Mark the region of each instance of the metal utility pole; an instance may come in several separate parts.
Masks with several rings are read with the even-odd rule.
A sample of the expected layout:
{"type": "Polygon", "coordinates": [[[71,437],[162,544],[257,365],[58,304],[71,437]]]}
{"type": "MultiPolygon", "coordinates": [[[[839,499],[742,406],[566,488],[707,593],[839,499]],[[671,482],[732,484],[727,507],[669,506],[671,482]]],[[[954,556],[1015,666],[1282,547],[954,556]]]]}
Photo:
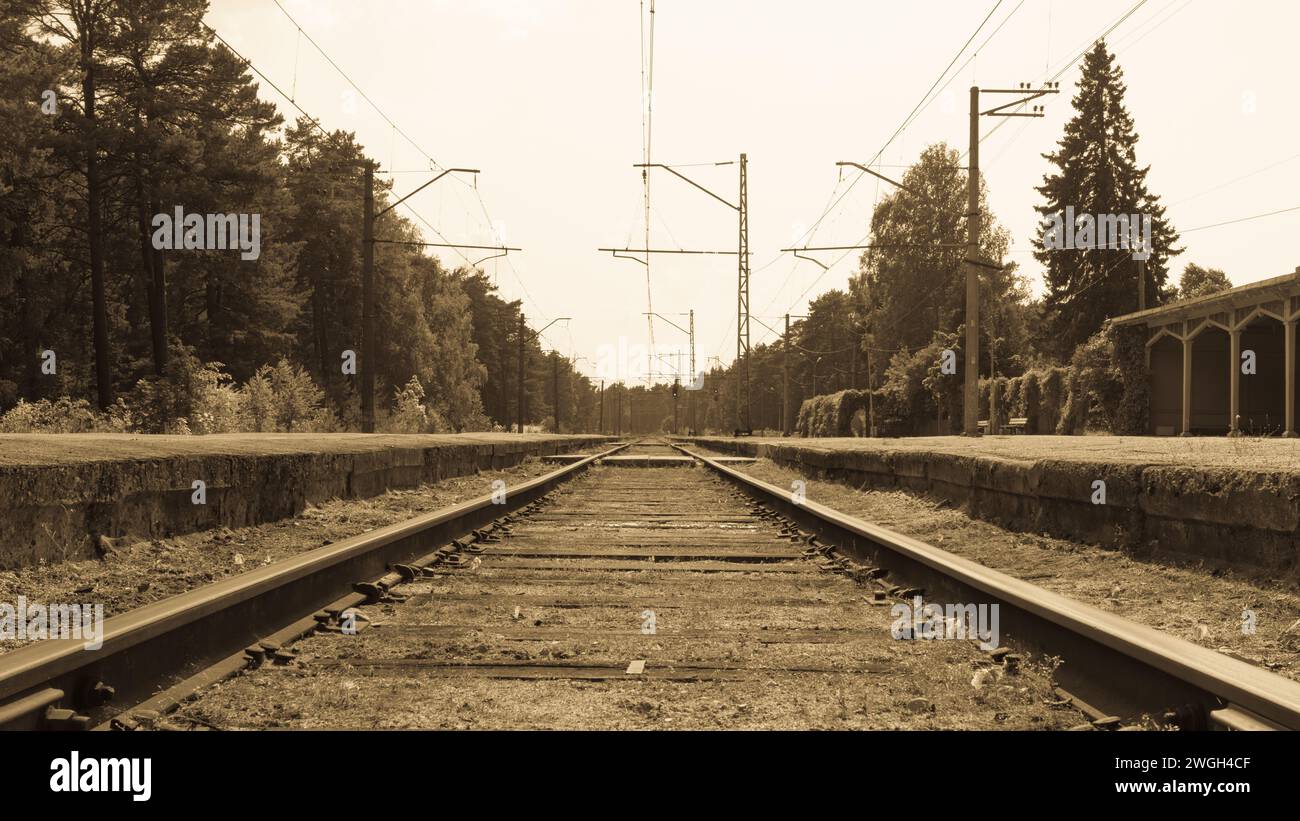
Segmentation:
{"type": "Polygon", "coordinates": [[[737,308],[738,312],[737,367],[738,378],[737,395],[737,435],[753,433],[750,417],[750,377],[749,373],[750,339],[750,311],[749,306],[750,278],[747,179],[747,155],[741,152],[740,159],[739,201],[738,295],[737,308]]]}
{"type": "Polygon", "coordinates": [[[605,395],[605,382],[602,378],[600,382],[599,405],[599,420],[598,433],[603,434],[605,421],[605,395]]]}
{"type": "Polygon", "coordinates": [[[1146,310],[1146,258],[1137,260],[1138,268],[1138,311],[1146,310]]]}
{"type": "MultiPolygon", "coordinates": [[[[695,333],[694,312],[692,308],[689,313],[690,349],[690,378],[693,387],[697,376],[695,350],[695,333]]],[[[695,396],[699,389],[692,389],[688,399],[688,422],[689,432],[692,436],[697,434],[696,403],[695,396]]]]}
{"type": "Polygon", "coordinates": [[[521,435],[524,430],[525,410],[524,406],[525,388],[525,363],[526,329],[525,316],[521,310],[519,318],[519,326],[517,334],[518,342],[517,394],[516,404],[518,427],[518,431],[521,435]]]}
{"type": "Polygon", "coordinates": [[[678,432],[678,404],[680,388],[680,377],[674,380],[671,390],[673,401],[673,425],[672,429],[675,436],[678,432]]]}
{"type": "Polygon", "coordinates": [[[979,268],[1000,269],[1002,267],[980,259],[979,244],[982,227],[982,216],[979,206],[980,173],[979,168],[979,116],[1044,117],[1042,105],[1034,106],[1030,111],[1009,111],[1044,95],[1058,93],[1058,84],[1049,84],[1039,89],[1032,89],[1027,83],[1021,83],[1018,89],[984,89],[983,94],[1013,94],[1020,98],[983,112],[979,111],[981,89],[977,86],[970,87],[970,108],[968,166],[968,193],[966,271],[966,328],[963,406],[963,435],[978,436],[979,395],[978,382],[979,358],[979,268]]]}
{"type": "MultiPolygon", "coordinates": [[[[963,406],[963,431],[965,435],[978,436],[978,392],[979,268],[1001,270],[1001,266],[979,259],[979,238],[982,227],[982,216],[979,210],[979,116],[1044,117],[1043,108],[1040,104],[1027,111],[1010,111],[1044,95],[1059,93],[1059,83],[1048,83],[1037,90],[1022,82],[1017,89],[981,89],[975,85],[970,88],[970,107],[966,257],[966,331],[963,406]],[[1014,94],[1019,98],[982,112],[978,109],[980,94],[1014,94]]],[[[920,197],[927,198],[925,194],[856,162],[838,162],[838,166],[851,166],[920,197]]],[[[826,265],[810,257],[802,256],[800,252],[869,249],[872,245],[787,248],[782,252],[793,252],[796,257],[813,261],[825,269],[826,265]]],[[[939,243],[936,247],[953,247],[946,243],[939,243]]]]}
{"type": "Polygon", "coordinates": [[[376,305],[374,271],[374,247],[376,243],[437,247],[480,249],[498,251],[500,256],[519,248],[441,243],[413,242],[398,240],[376,240],[375,225],[378,219],[437,181],[454,172],[476,174],[480,173],[478,169],[462,168],[448,168],[410,193],[377,212],[375,211],[374,188],[375,163],[367,159],[364,163],[362,253],[363,259],[362,282],[362,349],[360,353],[362,431],[373,434],[375,423],[375,392],[377,353],[375,338],[376,305]]]}
{"type": "Polygon", "coordinates": [[[782,375],[782,411],[781,418],[783,435],[788,436],[792,433],[789,398],[789,364],[790,342],[790,316],[787,312],[785,316],[785,331],[783,337],[782,375]]]}
{"type": "Polygon", "coordinates": [[[362,286],[362,347],[359,364],[362,376],[361,397],[362,431],[366,433],[373,433],[375,428],[375,377],[377,356],[374,341],[374,231],[375,218],[374,209],[374,163],[367,161],[364,169],[363,257],[362,286]]]}
{"type": "MultiPolygon", "coordinates": [[[[526,345],[541,335],[544,331],[557,322],[571,320],[571,317],[557,317],[537,331],[528,335],[524,315],[521,309],[519,320],[518,339],[518,379],[517,389],[518,433],[523,433],[526,418],[525,407],[525,369],[526,345]]],[[[559,425],[558,406],[558,389],[556,395],[556,420],[557,434],[559,425]]],[[[555,382],[558,388],[558,370],[555,382]]]]}
{"type": "MultiPolygon", "coordinates": [[[[598,248],[602,252],[610,252],[616,258],[631,259],[647,266],[650,254],[669,253],[673,254],[738,255],[737,350],[736,368],[738,377],[736,420],[736,434],[750,434],[749,381],[750,326],[749,303],[749,283],[750,277],[747,172],[747,154],[741,153],[739,159],[740,170],[738,204],[734,204],[679,172],[672,166],[660,163],[634,163],[636,169],[661,168],[676,176],[737,212],[739,216],[739,240],[737,252],[675,249],[658,249],[646,248],[598,248]],[[630,254],[645,254],[644,259],[630,254]]],[[[716,166],[731,165],[733,161],[715,163],[716,166]]]]}
{"type": "Polygon", "coordinates": [[[559,385],[559,355],[553,355],[553,385],[555,433],[561,433],[561,415],[559,385]]]}
{"type": "Polygon", "coordinates": [[[978,426],[979,314],[979,271],[977,266],[982,219],[979,206],[979,107],[980,89],[973,85],[970,90],[969,151],[968,165],[966,280],[966,325],[963,409],[963,433],[968,436],[979,436],[978,426]]]}

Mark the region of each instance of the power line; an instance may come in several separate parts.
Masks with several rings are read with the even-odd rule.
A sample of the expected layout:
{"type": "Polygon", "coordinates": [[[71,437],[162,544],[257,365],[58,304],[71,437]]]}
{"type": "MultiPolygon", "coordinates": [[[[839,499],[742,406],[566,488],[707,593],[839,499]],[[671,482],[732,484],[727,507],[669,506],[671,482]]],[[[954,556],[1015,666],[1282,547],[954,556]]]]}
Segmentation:
{"type": "MultiPolygon", "coordinates": [[[[644,247],[648,250],[651,246],[652,215],[651,192],[648,166],[652,161],[654,33],[655,13],[654,0],[650,0],[649,15],[649,38],[647,47],[645,1],[641,0],[640,6],[641,46],[641,72],[643,159],[645,165],[642,169],[644,206],[644,247]]],[[[646,317],[649,342],[647,353],[647,383],[653,383],[655,368],[652,353],[656,347],[652,293],[651,256],[647,251],[645,261],[645,272],[647,311],[646,317]]]]}
{"type": "MultiPolygon", "coordinates": [[[[440,163],[402,129],[378,105],[300,25],[278,0],[273,0],[276,6],[299,32],[379,115],[388,123],[395,133],[400,135],[413,147],[430,162],[434,170],[442,168],[440,163]]],[[[550,318],[527,289],[513,262],[507,253],[506,263],[525,296],[545,319],[550,318]]],[[[487,224],[487,230],[500,244],[504,245],[478,188],[475,184],[473,188],[487,224]]],[[[408,203],[404,205],[422,223],[442,239],[448,240],[433,224],[413,209],[408,203]]],[[[458,248],[452,248],[470,268],[477,268],[476,264],[458,248]]],[[[391,172],[392,173],[415,173],[413,171],[391,172]]]]}
{"type": "MultiPolygon", "coordinates": [[[[984,27],[1004,0],[997,0],[980,24],[950,61],[943,71],[900,125],[866,165],[873,165],[883,154],[888,147],[914,120],[932,100],[927,101],[933,91],[966,49],[984,27]]],[[[859,171],[842,194],[828,206],[803,236],[796,240],[796,244],[812,236],[821,222],[847,195],[861,178],[865,172],[859,171]]],[[[982,49],[1020,7],[1024,0],[1020,2],[981,46],[982,49]]],[[[954,79],[961,69],[953,75],[954,79]]]]}
{"type": "Polygon", "coordinates": [[[1250,221],[1257,219],[1300,210],[1300,205],[1291,207],[1240,218],[1233,219],[1217,223],[1195,227],[1181,231],[1180,234],[1184,234],[1218,227],[1250,221]]]}
{"type": "Polygon", "coordinates": [[[1167,207],[1171,208],[1198,198],[1254,176],[1300,158],[1300,152],[1276,162],[1196,193],[1169,204],[1167,207]]]}
{"type": "MultiPolygon", "coordinates": [[[[314,117],[299,104],[247,58],[238,51],[213,28],[203,21],[198,22],[260,78],[269,85],[283,98],[296,108],[308,121],[312,126],[329,140],[334,136],[320,124],[319,119],[314,117]]],[[[405,208],[440,238],[452,245],[446,236],[421,215],[408,203],[402,203],[405,208]]],[[[468,263],[473,264],[460,249],[452,248],[468,263]]]]}
{"type": "MultiPolygon", "coordinates": [[[[884,153],[887,148],[937,97],[932,95],[956,62],[984,28],[1002,4],[1003,0],[997,0],[990,10],[900,125],[866,165],[873,165],[884,153]]],[[[812,238],[823,221],[844,199],[866,173],[860,170],[850,181],[848,186],[836,198],[835,191],[843,180],[842,176],[837,178],[837,183],[830,196],[829,203],[807,231],[792,244],[797,245],[812,238]]],[[[980,45],[976,52],[984,48],[997,34],[1025,3],[1021,0],[980,45]]],[[[813,282],[790,306],[796,305],[826,273],[827,268],[822,271],[813,282]]],[[[959,75],[964,66],[970,62],[972,55],[939,89],[940,93],[959,75]]],[[[797,268],[797,261],[776,293],[783,291],[797,268]]],[[[847,256],[847,252],[828,267],[834,267],[847,256]]],[[[767,307],[775,301],[775,295],[767,307]]]]}
{"type": "Polygon", "coordinates": [[[432,163],[437,171],[441,168],[440,164],[401,129],[315,41],[287,11],[279,0],[272,0],[277,7],[297,30],[326,60],[374,109],[389,125],[432,163]]]}
{"type": "MultiPolygon", "coordinates": [[[[1050,83],[1056,81],[1075,65],[1099,42],[1103,40],[1141,8],[1149,0],[1139,0],[1131,8],[1116,20],[1098,36],[1094,38],[1070,60],[1066,63],[1054,74],[1043,82],[1050,83]]],[[[1004,119],[988,131],[978,141],[980,145],[1000,129],[1005,126],[1008,121],[1004,119]]],[[[965,161],[969,154],[969,149],[961,155],[960,160],[965,161]]]]}

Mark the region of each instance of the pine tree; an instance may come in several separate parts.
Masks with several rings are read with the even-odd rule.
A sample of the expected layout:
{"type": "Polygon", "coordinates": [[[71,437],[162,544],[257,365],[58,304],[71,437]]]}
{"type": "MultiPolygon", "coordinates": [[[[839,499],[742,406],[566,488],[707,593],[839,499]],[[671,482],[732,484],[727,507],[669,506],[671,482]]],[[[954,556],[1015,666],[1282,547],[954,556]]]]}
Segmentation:
{"type": "Polygon", "coordinates": [[[1067,124],[1056,151],[1043,155],[1056,167],[1038,188],[1045,204],[1034,207],[1043,218],[1038,236],[1034,238],[1036,259],[1045,266],[1046,293],[1044,303],[1056,356],[1067,360],[1074,348],[1096,332],[1107,318],[1136,310],[1138,265],[1130,249],[1051,250],[1041,242],[1053,224],[1050,218],[1072,205],[1074,214],[1150,215],[1152,252],[1146,266],[1147,305],[1156,305],[1168,275],[1168,259],[1182,251],[1174,247],[1179,235],[1167,220],[1159,199],[1146,188],[1148,168],[1138,166],[1135,148],[1138,141],[1133,120],[1124,104],[1123,73],[1102,40],[1085,57],[1077,92],[1072,101],[1076,114],[1067,124]]]}

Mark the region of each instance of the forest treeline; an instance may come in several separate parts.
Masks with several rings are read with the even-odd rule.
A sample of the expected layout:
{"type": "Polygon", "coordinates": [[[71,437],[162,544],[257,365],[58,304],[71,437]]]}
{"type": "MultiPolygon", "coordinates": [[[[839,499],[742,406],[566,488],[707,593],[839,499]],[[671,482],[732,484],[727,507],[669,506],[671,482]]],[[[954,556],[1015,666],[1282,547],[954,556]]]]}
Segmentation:
{"type": "MultiPolygon", "coordinates": [[[[177,432],[357,430],[360,423],[359,378],[347,369],[348,352],[361,348],[362,164],[373,159],[351,134],[299,117],[292,121],[259,95],[254,73],[202,23],[207,0],[9,0],[0,11],[0,351],[0,429],[177,432]],[[158,214],[258,214],[261,235],[256,260],[234,250],[164,250],[152,241],[158,214]]],[[[792,323],[790,336],[755,345],[750,360],[752,425],[779,430],[807,398],[851,388],[867,390],[879,428],[902,433],[953,429],[960,416],[960,388],[936,373],[942,350],[960,351],[963,336],[966,175],[959,150],[941,143],[927,147],[902,177],[903,187],[884,191],[870,219],[870,243],[846,289],[826,290],[792,323]],[[782,402],[788,367],[790,401],[782,402]]],[[[501,297],[489,276],[470,266],[450,268],[418,246],[420,229],[394,209],[380,216],[376,228],[379,429],[399,431],[481,431],[519,420],[516,396],[520,304],[501,297]]],[[[981,376],[1003,378],[1105,357],[1104,319],[1136,309],[1136,264],[1126,250],[1048,251],[1037,236],[1014,241],[989,210],[983,185],[981,257],[1005,265],[982,275],[981,376]],[[1026,240],[1045,269],[1045,294],[1035,299],[1017,267],[1014,248],[1026,240]]],[[[1125,108],[1122,72],[1101,41],[1086,57],[1068,125],[1048,159],[1052,168],[1040,187],[1042,225],[1067,206],[1082,214],[1150,214],[1156,221],[1147,269],[1148,306],[1180,296],[1167,279],[1178,239],[1136,158],[1134,122],[1125,108]]],[[[525,327],[525,422],[568,430],[654,432],[677,426],[726,432],[737,427],[735,365],[708,372],[701,390],[611,385],[603,392],[525,327]]],[[[1224,273],[1191,265],[1183,279],[1183,296],[1228,288],[1224,273]]],[[[381,183],[378,210],[393,200],[381,183]]]]}
{"type": "MultiPolygon", "coordinates": [[[[251,70],[204,26],[205,0],[14,0],[0,9],[0,297],[0,408],[6,429],[114,429],[152,432],[252,430],[356,430],[359,424],[358,377],[347,371],[347,352],[361,349],[362,163],[372,159],[351,133],[327,130],[303,116],[287,124],[275,105],[260,98],[251,70]],[[256,260],[229,250],[163,250],[154,246],[155,216],[182,213],[257,215],[261,241],[256,260]]],[[[392,210],[376,224],[377,378],[380,427],[388,430],[473,431],[516,420],[519,303],[502,298],[487,275],[469,266],[451,269],[413,244],[422,238],[412,222],[392,210]]],[[[557,401],[565,429],[597,427],[595,390],[563,356],[542,352],[539,339],[526,329],[525,421],[534,425],[552,419],[557,401]]],[[[393,199],[380,183],[377,211],[393,199]]]]}

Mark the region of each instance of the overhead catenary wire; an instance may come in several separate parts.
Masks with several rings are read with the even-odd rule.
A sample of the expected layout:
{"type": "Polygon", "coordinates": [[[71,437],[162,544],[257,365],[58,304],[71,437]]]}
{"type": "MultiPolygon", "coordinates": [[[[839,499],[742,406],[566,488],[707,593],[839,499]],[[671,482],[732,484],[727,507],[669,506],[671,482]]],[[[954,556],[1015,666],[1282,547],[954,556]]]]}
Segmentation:
{"type": "MultiPolygon", "coordinates": [[[[1089,49],[1097,42],[1107,37],[1142,7],[1148,0],[1139,0],[1118,18],[1106,27],[1100,35],[1092,39],[1087,46],[1080,50],[1073,58],[1068,61],[1053,75],[1046,82],[1055,81],[1084,57],[1089,49]]],[[[902,130],[914,120],[914,116],[919,115],[919,112],[924,110],[935,97],[931,98],[931,92],[939,85],[937,80],[919,104],[913,110],[905,120],[903,125],[898,128],[882,148],[866,165],[872,165],[878,159],[890,142],[892,142],[902,130]]],[[[1023,1],[1016,6],[989,36],[984,42],[957,70],[942,86],[938,86],[940,94],[960,73],[974,58],[977,53],[994,37],[1023,4],[1023,1]]],[[[853,251],[847,250],[826,267],[815,277],[813,281],[794,301],[791,305],[791,309],[800,302],[825,275],[829,270],[837,265],[853,251]]],[[[848,190],[859,181],[865,172],[859,171],[850,184],[849,188],[844,191],[818,219],[805,237],[811,236],[816,228],[825,217],[829,210],[833,208],[848,195],[848,190]]],[[[1007,123],[1004,120],[979,139],[981,144],[990,136],[1007,123]]],[[[963,52],[965,49],[987,22],[987,16],[980,26],[976,31],[976,34],[969,38],[962,50],[963,52]]],[[[870,235],[870,231],[868,231],[855,245],[862,244],[870,235]]],[[[966,151],[960,157],[960,162],[964,163],[970,151],[966,151]]],[[[1167,18],[1145,33],[1149,34],[1151,30],[1153,31],[1169,19],[1167,18]]],[[[950,62],[948,68],[950,68],[962,52],[959,50],[957,58],[950,62]]],[[[947,68],[944,73],[939,76],[940,82],[947,73],[947,68]]],[[[926,304],[923,300],[917,307],[926,304]]],[[[998,8],[995,6],[990,15],[998,8]]],[[[909,315],[912,311],[907,312],[909,315]]]]}
{"type": "MultiPolygon", "coordinates": [[[[391,128],[394,135],[399,135],[417,151],[429,161],[432,170],[440,170],[444,167],[426,150],[402,129],[300,25],[278,0],[273,0],[276,6],[295,28],[374,110],[391,128]]],[[[507,255],[503,258],[524,295],[539,315],[546,319],[550,318],[529,292],[511,258],[507,255]]],[[[496,223],[492,218],[477,186],[472,185],[487,223],[487,229],[497,240],[499,244],[504,245],[495,227],[496,223]]],[[[442,233],[408,204],[404,203],[405,207],[440,238],[447,239],[442,233]]],[[[475,263],[459,249],[452,248],[471,269],[476,267],[475,263]]],[[[453,177],[458,182],[468,185],[470,184],[453,177]]],[[[417,173],[413,171],[389,173],[417,173]]],[[[392,150],[395,154],[395,145],[392,150]]]]}
{"type": "MultiPolygon", "coordinates": [[[[1003,0],[997,0],[993,6],[930,87],[897,128],[865,165],[874,165],[893,141],[908,127],[925,107],[929,105],[931,94],[944,77],[969,46],[1003,2],[1003,0]]],[[[804,234],[796,240],[796,244],[814,236],[819,225],[849,192],[866,172],[858,171],[844,192],[830,204],[804,234]]],[[[1020,8],[1019,4],[1006,18],[1007,20],[1020,8]]],[[[1025,0],[1021,0],[1021,6],[1025,0]]],[[[983,45],[987,45],[987,39],[983,45]]]]}
{"type": "MultiPolygon", "coordinates": [[[[202,26],[226,48],[285,100],[289,102],[308,122],[315,129],[328,139],[332,139],[333,135],[321,125],[320,120],[312,115],[289,94],[285,91],[246,57],[237,50],[212,27],[205,22],[199,21],[202,26]]],[[[421,215],[408,203],[401,204],[436,235],[451,245],[447,237],[421,215]]],[[[472,262],[458,249],[453,248],[468,263],[472,262]]]]}
{"type": "MultiPolygon", "coordinates": [[[[1002,4],[1003,0],[997,0],[976,28],[954,55],[923,96],[866,165],[875,165],[887,149],[958,75],[971,58],[964,63],[944,83],[944,79],[956,62],[984,28],[1002,4]]],[[[836,192],[843,181],[842,175],[837,176],[837,183],[828,200],[828,204],[813,223],[793,244],[810,242],[827,216],[833,212],[866,173],[859,170],[842,192],[837,197],[836,192]]],[[[979,46],[977,52],[989,43],[1025,3],[1021,0],[979,46]]],[[[820,281],[828,269],[839,264],[847,255],[847,251],[819,273],[812,284],[801,293],[791,306],[797,305],[816,283],[820,281]]],[[[785,288],[798,267],[796,261],[789,273],[764,310],[766,311],[785,288]]],[[[879,187],[877,183],[877,201],[879,187]]]]}
{"type": "MultiPolygon", "coordinates": [[[[655,11],[654,0],[650,0],[649,13],[649,33],[648,46],[645,32],[646,28],[645,0],[640,2],[641,41],[642,115],[643,163],[647,166],[652,162],[654,37],[655,11]]],[[[647,253],[644,262],[646,290],[648,345],[646,384],[652,384],[655,374],[653,353],[656,349],[652,281],[652,254],[647,253]]],[[[642,167],[644,211],[644,248],[651,248],[652,209],[650,181],[648,167],[642,167]]]]}
{"type": "MultiPolygon", "coordinates": [[[[1118,18],[1111,23],[1101,34],[1091,40],[1058,70],[1042,82],[1048,83],[1056,81],[1085,57],[1090,50],[1099,42],[1105,39],[1142,7],[1146,4],[1149,0],[1137,0],[1137,2],[1118,18]]],[[[979,140],[980,145],[1007,124],[1008,119],[1003,119],[981,136],[979,140]]],[[[960,161],[965,161],[969,155],[969,148],[960,157],[960,161]]]]}
{"type": "Polygon", "coordinates": [[[301,26],[284,7],[279,0],[273,0],[274,4],[295,28],[300,36],[305,38],[321,55],[384,120],[413,147],[422,155],[426,157],[434,167],[433,170],[441,170],[440,164],[426,151],[399,127],[329,55],[301,26]]]}

